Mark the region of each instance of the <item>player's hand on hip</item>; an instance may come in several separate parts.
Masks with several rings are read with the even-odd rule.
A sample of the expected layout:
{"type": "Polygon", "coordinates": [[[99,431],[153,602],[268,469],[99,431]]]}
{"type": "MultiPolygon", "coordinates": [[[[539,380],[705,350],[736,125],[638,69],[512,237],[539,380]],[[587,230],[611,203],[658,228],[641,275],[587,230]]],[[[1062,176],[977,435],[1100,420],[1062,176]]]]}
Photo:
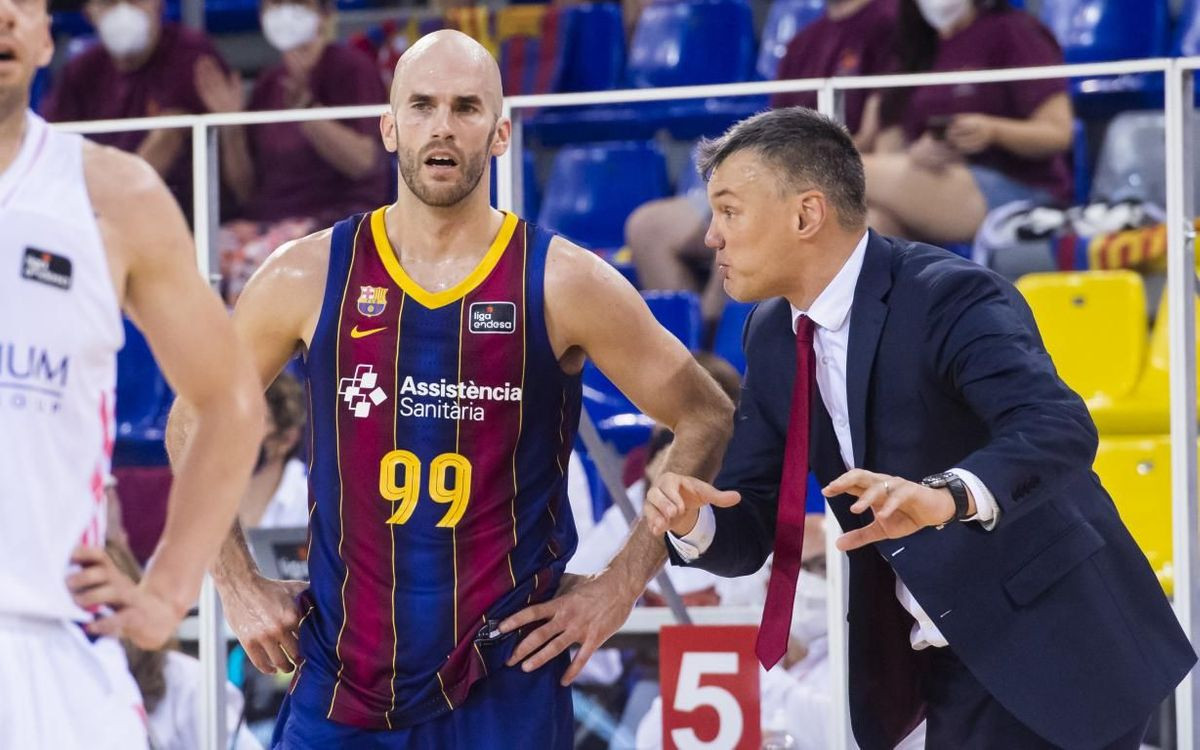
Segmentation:
{"type": "Polygon", "coordinates": [[[844,493],[859,498],[849,507],[852,513],[861,514],[870,509],[874,520],[866,526],[845,533],[837,539],[836,546],[843,551],[854,549],[885,539],[894,539],[909,535],[927,526],[936,526],[944,524],[955,515],[954,501],[947,490],[935,489],[897,477],[853,468],[822,488],[822,494],[828,499],[844,493]]]}
{"type": "Polygon", "coordinates": [[[276,580],[255,574],[222,588],[221,595],[227,621],[255,667],[264,673],[291,672],[299,661],[298,628],[302,618],[297,598],[309,586],[304,581],[276,580]]]}
{"type": "Polygon", "coordinates": [[[573,645],[578,644],[579,649],[562,679],[562,685],[569,685],[579,674],[594,652],[625,623],[637,597],[630,597],[613,574],[602,574],[587,576],[565,574],[555,597],[549,601],[527,607],[504,620],[499,628],[506,633],[536,622],[542,622],[518,644],[508,661],[509,667],[520,663],[523,670],[529,672],[541,667],[573,645]]]}
{"type": "Polygon", "coordinates": [[[660,535],[669,530],[678,536],[687,535],[695,525],[701,508],[706,505],[729,507],[740,502],[740,494],[735,491],[722,491],[701,480],[668,472],[662,472],[648,492],[643,506],[643,514],[646,518],[651,531],[660,535]]]}
{"type": "Polygon", "coordinates": [[[97,613],[97,618],[84,626],[91,635],[124,637],[146,651],[161,648],[173,634],[186,611],[179,608],[168,592],[156,591],[148,580],[136,583],[118,568],[103,548],[80,546],[73,551],[71,561],[81,568],[67,578],[67,585],[77,606],[97,613]]]}

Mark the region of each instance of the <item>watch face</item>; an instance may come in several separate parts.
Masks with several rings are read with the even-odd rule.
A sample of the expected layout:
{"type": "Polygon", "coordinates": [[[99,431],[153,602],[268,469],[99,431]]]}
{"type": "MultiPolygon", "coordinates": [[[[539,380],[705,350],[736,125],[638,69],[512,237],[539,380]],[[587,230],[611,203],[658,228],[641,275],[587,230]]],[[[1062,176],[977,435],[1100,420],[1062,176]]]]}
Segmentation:
{"type": "Polygon", "coordinates": [[[950,479],[954,476],[949,473],[939,473],[925,478],[922,483],[932,488],[941,488],[945,487],[950,479]]]}

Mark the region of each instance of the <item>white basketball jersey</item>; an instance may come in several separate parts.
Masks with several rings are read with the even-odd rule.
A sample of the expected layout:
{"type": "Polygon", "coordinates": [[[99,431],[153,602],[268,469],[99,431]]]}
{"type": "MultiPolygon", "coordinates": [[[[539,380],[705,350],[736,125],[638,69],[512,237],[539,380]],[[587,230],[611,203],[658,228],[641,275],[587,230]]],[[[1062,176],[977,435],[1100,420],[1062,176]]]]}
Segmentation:
{"type": "Polygon", "coordinates": [[[109,470],[114,429],[115,354],[124,341],[121,314],[84,178],[82,137],[51,129],[40,117],[28,112],[22,145],[14,162],[0,176],[0,612],[80,620],[91,619],[73,603],[65,584],[71,549],[80,542],[103,546],[105,530],[104,480],[109,470]]]}

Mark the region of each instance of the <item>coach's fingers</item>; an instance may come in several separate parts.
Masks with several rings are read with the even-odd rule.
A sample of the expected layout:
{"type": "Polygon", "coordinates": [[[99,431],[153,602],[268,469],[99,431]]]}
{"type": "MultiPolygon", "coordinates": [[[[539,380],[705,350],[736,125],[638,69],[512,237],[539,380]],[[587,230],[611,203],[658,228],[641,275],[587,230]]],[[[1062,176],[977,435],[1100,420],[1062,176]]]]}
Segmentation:
{"type": "Polygon", "coordinates": [[[523,661],[549,641],[563,631],[563,627],[551,619],[541,626],[533,630],[520,641],[507,661],[507,666],[513,666],[523,661]]]}
{"type": "Polygon", "coordinates": [[[737,504],[741,500],[739,492],[727,490],[722,491],[701,480],[686,476],[679,484],[679,493],[686,504],[691,507],[703,505],[714,505],[720,507],[727,507],[737,504]]]}
{"type": "Polygon", "coordinates": [[[562,678],[560,683],[564,686],[568,686],[577,678],[588,661],[597,649],[599,644],[583,643],[576,654],[562,678]]]}
{"type": "Polygon", "coordinates": [[[887,538],[886,534],[880,522],[876,521],[864,527],[847,532],[840,536],[836,541],[836,548],[843,552],[859,548],[887,538]]]}
{"type": "Polygon", "coordinates": [[[84,624],[84,628],[90,635],[98,637],[110,636],[118,638],[122,635],[127,616],[119,612],[100,617],[90,622],[84,624]]]}
{"type": "Polygon", "coordinates": [[[822,494],[826,497],[831,497],[841,494],[850,494],[858,496],[874,484],[882,481],[888,477],[861,469],[851,469],[832,481],[822,489],[822,494]]]}
{"type": "Polygon", "coordinates": [[[507,633],[534,622],[550,619],[555,613],[554,599],[527,607],[511,615],[500,623],[499,629],[503,633],[507,633]]]}
{"type": "Polygon", "coordinates": [[[861,491],[857,500],[849,508],[852,513],[861,514],[869,508],[877,509],[883,506],[891,496],[898,494],[889,486],[885,486],[885,482],[878,482],[861,491]]]}

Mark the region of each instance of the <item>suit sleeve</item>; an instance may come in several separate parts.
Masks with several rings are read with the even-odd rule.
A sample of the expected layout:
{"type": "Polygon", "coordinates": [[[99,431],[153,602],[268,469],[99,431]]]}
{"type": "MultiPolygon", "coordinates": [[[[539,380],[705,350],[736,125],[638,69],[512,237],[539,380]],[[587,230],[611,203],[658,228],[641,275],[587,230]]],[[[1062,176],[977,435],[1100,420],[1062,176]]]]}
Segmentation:
{"type": "Polygon", "coordinates": [[[1004,524],[1044,502],[1051,500],[1062,480],[1081,471],[1089,471],[1095,457],[1098,439],[1096,429],[1082,399],[1063,383],[1043,345],[1029,309],[1017,291],[997,277],[975,268],[944,274],[931,287],[928,328],[938,375],[987,426],[991,440],[956,465],[976,475],[993,495],[1001,509],[999,524],[1004,524]]]}
{"type": "MultiPolygon", "coordinates": [[[[711,544],[704,553],[690,563],[684,561],[671,544],[666,545],[673,563],[700,568],[722,576],[733,577],[751,574],[760,569],[773,548],[779,484],[781,478],[785,439],[764,417],[762,389],[771,385],[755,379],[752,365],[747,371],[735,417],[734,431],[718,475],[714,483],[719,489],[739,491],[741,502],[729,508],[713,508],[716,528],[711,544]]],[[[762,352],[753,352],[754,338],[751,333],[754,317],[753,313],[747,321],[744,342],[748,360],[762,361],[769,354],[762,352]]]]}

